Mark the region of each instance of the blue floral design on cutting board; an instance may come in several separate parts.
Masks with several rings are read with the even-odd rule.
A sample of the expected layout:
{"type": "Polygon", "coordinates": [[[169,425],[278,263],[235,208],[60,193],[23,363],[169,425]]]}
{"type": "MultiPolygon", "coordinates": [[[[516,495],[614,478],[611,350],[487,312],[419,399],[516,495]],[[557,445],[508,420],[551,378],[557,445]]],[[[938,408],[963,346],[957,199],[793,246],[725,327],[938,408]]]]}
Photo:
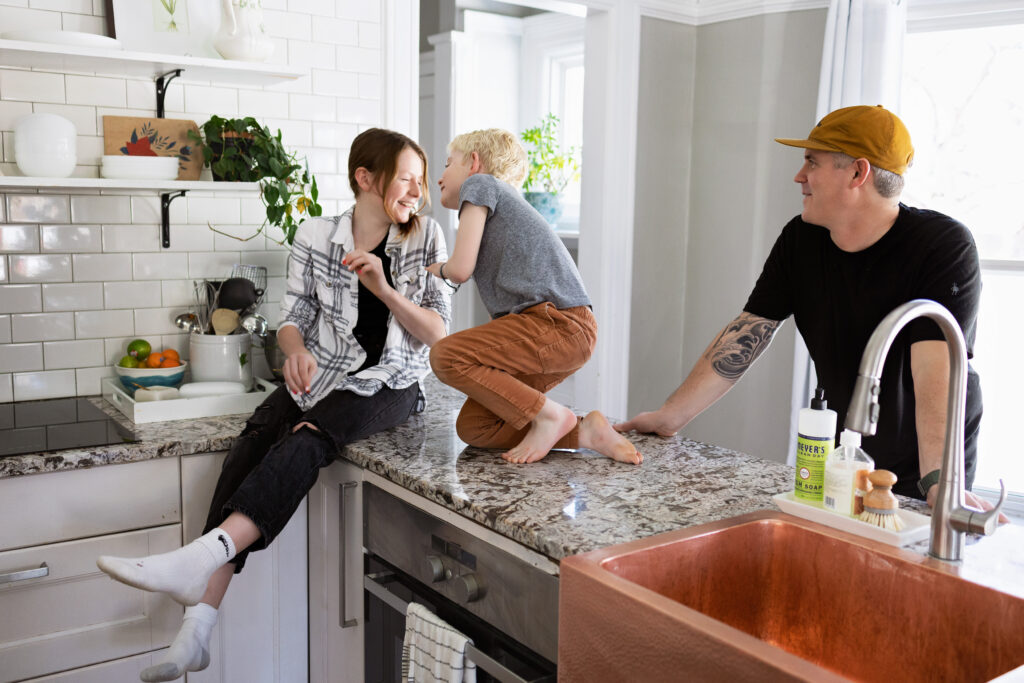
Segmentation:
{"type": "Polygon", "coordinates": [[[178,146],[177,140],[172,139],[170,135],[161,134],[154,128],[151,122],[147,122],[139,128],[133,128],[129,140],[120,149],[122,154],[132,156],[176,156],[179,161],[179,170],[184,170],[185,165],[190,161],[193,150],[190,145],[184,145],[178,146]]]}

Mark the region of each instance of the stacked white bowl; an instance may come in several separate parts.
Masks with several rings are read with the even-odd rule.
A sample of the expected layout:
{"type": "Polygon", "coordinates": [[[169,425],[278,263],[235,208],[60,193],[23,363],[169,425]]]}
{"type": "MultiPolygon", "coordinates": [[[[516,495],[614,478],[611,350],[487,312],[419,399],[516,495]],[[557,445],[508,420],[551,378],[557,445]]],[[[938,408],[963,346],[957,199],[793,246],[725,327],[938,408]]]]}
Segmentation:
{"type": "Polygon", "coordinates": [[[101,162],[100,175],[105,178],[128,179],[139,179],[172,180],[177,178],[179,169],[179,159],[175,156],[144,156],[104,155],[101,162]]]}

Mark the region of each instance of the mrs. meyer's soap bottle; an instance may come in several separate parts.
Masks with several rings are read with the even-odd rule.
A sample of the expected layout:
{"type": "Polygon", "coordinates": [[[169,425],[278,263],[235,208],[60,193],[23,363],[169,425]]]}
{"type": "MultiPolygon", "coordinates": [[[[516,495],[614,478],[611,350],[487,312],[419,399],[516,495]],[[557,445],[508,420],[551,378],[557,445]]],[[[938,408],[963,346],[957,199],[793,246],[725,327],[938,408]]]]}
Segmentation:
{"type": "Polygon", "coordinates": [[[834,445],[837,419],[836,411],[828,410],[823,387],[817,387],[810,408],[801,409],[799,413],[794,496],[797,500],[819,506],[822,504],[824,485],[825,462],[834,445]]]}

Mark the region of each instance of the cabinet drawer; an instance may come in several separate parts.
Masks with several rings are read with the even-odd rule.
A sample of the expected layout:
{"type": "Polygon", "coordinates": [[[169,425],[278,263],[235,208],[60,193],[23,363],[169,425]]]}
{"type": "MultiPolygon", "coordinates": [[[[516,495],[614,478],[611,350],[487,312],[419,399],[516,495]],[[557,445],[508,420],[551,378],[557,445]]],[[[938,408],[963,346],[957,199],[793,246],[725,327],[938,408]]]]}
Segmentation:
{"type": "Polygon", "coordinates": [[[175,523],[181,520],[180,506],[179,459],[172,457],[119,465],[111,465],[89,469],[54,472],[0,479],[0,521],[0,551],[175,523]]]}
{"type": "Polygon", "coordinates": [[[24,683],[117,683],[138,681],[143,670],[157,663],[165,650],[155,652],[122,659],[42,677],[30,679],[24,683]]]}
{"type": "Polygon", "coordinates": [[[170,644],[180,624],[182,608],[163,594],[149,593],[115,582],[96,568],[96,557],[105,554],[133,557],[169,551],[181,545],[180,523],[157,528],[9,551],[0,553],[0,575],[47,566],[45,576],[0,583],[0,683],[53,673],[150,651],[170,644]]]}

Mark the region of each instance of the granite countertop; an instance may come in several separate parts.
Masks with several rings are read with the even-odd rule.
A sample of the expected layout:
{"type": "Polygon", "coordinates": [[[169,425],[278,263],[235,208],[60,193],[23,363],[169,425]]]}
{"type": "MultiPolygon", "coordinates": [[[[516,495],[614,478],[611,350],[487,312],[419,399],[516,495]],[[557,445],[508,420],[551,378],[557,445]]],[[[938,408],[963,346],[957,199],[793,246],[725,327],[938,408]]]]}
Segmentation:
{"type": "MultiPolygon", "coordinates": [[[[345,454],[349,460],[403,487],[517,541],[557,561],[563,557],[630,540],[773,507],[772,495],[792,489],[792,467],[679,437],[667,438],[633,434],[628,435],[645,457],[641,467],[617,463],[592,452],[552,453],[538,463],[512,466],[501,459],[498,451],[469,448],[456,436],[454,424],[464,396],[430,377],[424,382],[429,408],[399,427],[347,447],[345,454]]],[[[226,450],[243,426],[246,415],[239,415],[134,425],[101,398],[90,399],[132,433],[137,442],[75,450],[0,458],[0,478],[226,450]]]]}

